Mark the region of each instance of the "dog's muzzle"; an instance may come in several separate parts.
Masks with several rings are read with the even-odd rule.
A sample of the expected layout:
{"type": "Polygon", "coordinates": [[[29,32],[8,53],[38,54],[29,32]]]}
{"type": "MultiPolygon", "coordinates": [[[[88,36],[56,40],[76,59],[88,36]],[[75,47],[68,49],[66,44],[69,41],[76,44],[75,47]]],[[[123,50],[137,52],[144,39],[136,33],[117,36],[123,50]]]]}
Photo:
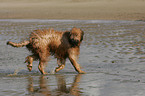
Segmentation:
{"type": "Polygon", "coordinates": [[[77,40],[71,39],[71,42],[72,46],[78,46],[79,42],[79,40],[77,40]]]}

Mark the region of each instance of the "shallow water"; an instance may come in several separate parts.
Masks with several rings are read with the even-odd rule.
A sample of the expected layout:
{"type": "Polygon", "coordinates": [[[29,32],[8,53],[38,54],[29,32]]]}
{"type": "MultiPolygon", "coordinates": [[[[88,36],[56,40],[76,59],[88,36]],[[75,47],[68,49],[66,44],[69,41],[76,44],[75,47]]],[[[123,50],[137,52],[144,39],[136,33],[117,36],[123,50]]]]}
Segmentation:
{"type": "MultiPolygon", "coordinates": [[[[10,19],[0,20],[0,68],[0,96],[44,96],[74,96],[72,95],[79,96],[139,96],[143,96],[145,93],[145,48],[145,22],[139,21],[115,21],[93,20],[36,20],[10,19]],[[6,45],[6,42],[10,40],[16,42],[18,42],[27,39],[32,30],[38,29],[42,29],[53,28],[56,30],[69,30],[73,27],[81,28],[85,32],[85,36],[83,42],[81,46],[81,52],[80,56],[79,61],[83,69],[87,74],[80,75],[75,72],[69,61],[67,61],[66,68],[54,75],[50,74],[42,77],[37,68],[39,62],[35,61],[32,72],[28,72],[26,65],[24,62],[26,56],[30,54],[25,48],[15,48],[6,45]]],[[[57,66],[56,59],[52,58],[47,67],[46,70],[49,73],[57,66]]]]}

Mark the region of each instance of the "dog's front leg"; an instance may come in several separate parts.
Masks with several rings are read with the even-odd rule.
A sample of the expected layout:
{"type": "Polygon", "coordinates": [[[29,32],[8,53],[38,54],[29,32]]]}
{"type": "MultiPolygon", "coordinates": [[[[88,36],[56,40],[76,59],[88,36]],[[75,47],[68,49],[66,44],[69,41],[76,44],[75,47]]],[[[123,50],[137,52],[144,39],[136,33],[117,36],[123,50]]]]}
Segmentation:
{"type": "Polygon", "coordinates": [[[69,57],[69,59],[76,71],[80,74],[85,74],[87,72],[82,71],[79,64],[78,64],[76,60],[76,56],[73,54],[72,53],[69,57]]]}

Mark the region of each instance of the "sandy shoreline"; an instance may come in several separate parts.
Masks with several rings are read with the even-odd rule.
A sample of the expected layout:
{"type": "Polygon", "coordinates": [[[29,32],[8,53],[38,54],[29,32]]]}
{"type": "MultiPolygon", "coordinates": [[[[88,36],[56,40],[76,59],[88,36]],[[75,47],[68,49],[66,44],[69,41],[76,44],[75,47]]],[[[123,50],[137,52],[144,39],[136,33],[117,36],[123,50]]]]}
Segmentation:
{"type": "Polygon", "coordinates": [[[0,0],[0,19],[70,19],[89,20],[94,20],[94,19],[98,20],[102,19],[103,20],[145,20],[145,0],[60,0],[35,0],[23,0],[19,1],[15,0],[0,0]]]}
{"type": "Polygon", "coordinates": [[[5,19],[9,21],[4,22],[0,20],[0,55],[0,96],[144,96],[145,92],[145,44],[145,36],[144,32],[145,28],[145,22],[129,21],[95,20],[60,20],[39,20],[29,19],[25,20],[21,19],[11,20],[5,19]],[[85,32],[84,39],[81,45],[79,58],[78,61],[81,66],[83,71],[87,72],[87,74],[77,74],[74,69],[71,63],[67,60],[65,68],[56,74],[49,74],[53,69],[59,65],[56,64],[57,60],[51,56],[45,71],[49,73],[48,75],[42,75],[39,71],[38,66],[39,62],[35,61],[33,65],[32,73],[27,70],[26,63],[24,63],[26,57],[31,54],[25,47],[21,48],[12,48],[11,46],[7,46],[6,43],[8,41],[19,42],[26,39],[32,31],[36,29],[53,28],[56,30],[70,30],[74,25],[81,29],[85,32]]]}

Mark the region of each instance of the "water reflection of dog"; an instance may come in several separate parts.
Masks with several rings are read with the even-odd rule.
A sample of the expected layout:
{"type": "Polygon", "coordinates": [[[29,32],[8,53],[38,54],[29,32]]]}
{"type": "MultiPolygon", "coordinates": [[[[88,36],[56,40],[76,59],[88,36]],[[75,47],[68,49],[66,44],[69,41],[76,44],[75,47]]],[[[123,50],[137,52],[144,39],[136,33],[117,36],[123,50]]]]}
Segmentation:
{"type": "Polygon", "coordinates": [[[34,85],[33,78],[31,77],[28,78],[28,82],[29,82],[28,86],[27,90],[28,88],[29,95],[37,95],[41,96],[39,95],[43,96],[41,95],[46,96],[61,96],[59,95],[65,96],[63,95],[67,96],[65,95],[69,96],[67,95],[72,96],[80,96],[80,91],[78,87],[79,87],[79,86],[78,82],[79,83],[81,78],[81,74],[77,74],[79,75],[76,75],[72,84],[71,87],[67,87],[66,81],[63,75],[56,75],[57,85],[57,89],[51,90],[49,87],[49,85],[47,85],[47,80],[45,76],[40,76],[39,81],[39,88],[37,87],[38,88],[34,87],[34,85]]]}

